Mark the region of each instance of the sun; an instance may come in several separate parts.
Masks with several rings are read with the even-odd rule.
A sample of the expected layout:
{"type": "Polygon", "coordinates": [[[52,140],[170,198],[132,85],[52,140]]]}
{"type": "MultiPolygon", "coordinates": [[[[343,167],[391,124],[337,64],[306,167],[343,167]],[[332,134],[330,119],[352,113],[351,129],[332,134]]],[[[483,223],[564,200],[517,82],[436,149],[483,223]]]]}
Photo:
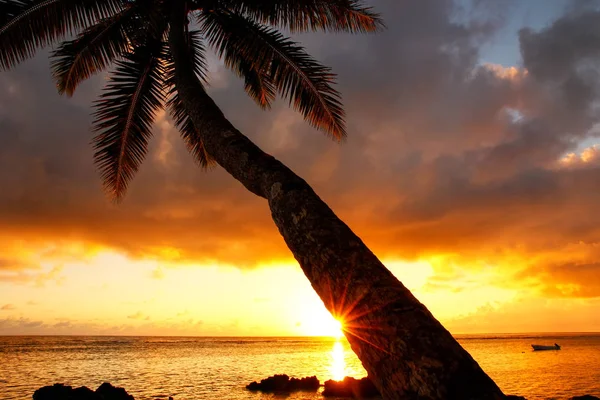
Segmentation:
{"type": "Polygon", "coordinates": [[[315,327],[317,332],[322,332],[318,335],[321,336],[331,337],[339,340],[343,335],[343,324],[338,320],[333,317],[334,316],[329,315],[329,318],[324,318],[317,322],[319,326],[315,327]]]}
{"type": "Polygon", "coordinates": [[[325,308],[322,312],[315,312],[311,314],[309,318],[304,319],[302,323],[302,330],[305,335],[312,336],[333,337],[331,338],[340,339],[343,335],[343,326],[342,322],[334,318],[325,308]]]}
{"type": "Polygon", "coordinates": [[[331,336],[337,339],[340,339],[343,335],[343,326],[342,322],[336,319],[333,320],[335,321],[331,324],[333,325],[331,329],[331,336]]]}

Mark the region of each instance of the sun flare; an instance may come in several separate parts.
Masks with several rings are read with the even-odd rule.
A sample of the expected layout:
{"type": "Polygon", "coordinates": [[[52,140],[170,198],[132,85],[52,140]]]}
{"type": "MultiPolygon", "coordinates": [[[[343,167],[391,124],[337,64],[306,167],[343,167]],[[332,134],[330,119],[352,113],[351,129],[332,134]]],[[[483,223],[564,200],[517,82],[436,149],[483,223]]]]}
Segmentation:
{"type": "Polygon", "coordinates": [[[337,339],[340,339],[343,335],[343,325],[341,321],[334,319],[331,330],[331,336],[337,339]]]}
{"type": "Polygon", "coordinates": [[[336,339],[340,339],[343,335],[343,325],[340,321],[329,315],[329,318],[323,318],[319,320],[315,320],[314,323],[317,325],[314,327],[314,331],[317,332],[318,336],[322,336],[331,337],[336,339]]]}
{"type": "Polygon", "coordinates": [[[313,332],[318,336],[332,337],[338,340],[343,336],[343,324],[328,313],[321,318],[315,319],[311,321],[314,325],[312,328],[313,332]]]}
{"type": "Polygon", "coordinates": [[[315,309],[307,309],[307,311],[304,318],[302,318],[301,329],[302,334],[309,336],[314,336],[331,337],[337,339],[343,338],[343,323],[334,317],[322,306],[315,309]]]}

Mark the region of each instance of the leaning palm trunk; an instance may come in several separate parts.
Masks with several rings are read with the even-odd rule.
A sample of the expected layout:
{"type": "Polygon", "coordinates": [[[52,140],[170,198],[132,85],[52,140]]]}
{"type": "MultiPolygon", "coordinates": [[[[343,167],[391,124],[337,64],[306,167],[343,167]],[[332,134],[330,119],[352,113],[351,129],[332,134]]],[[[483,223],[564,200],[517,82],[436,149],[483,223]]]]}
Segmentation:
{"type": "Polygon", "coordinates": [[[286,97],[310,124],[339,139],[345,136],[344,113],[339,94],[332,86],[332,74],[295,43],[270,26],[299,31],[315,30],[361,32],[377,31],[378,18],[357,0],[30,0],[0,0],[0,70],[7,69],[32,56],[38,48],[59,42],[65,35],[78,32],[76,39],[64,41],[53,54],[53,69],[59,92],[71,95],[80,82],[112,65],[116,66],[95,110],[95,157],[108,193],[115,199],[120,199],[145,156],[155,113],[165,106],[166,92],[170,94],[168,106],[183,137],[200,164],[207,165],[211,157],[253,193],[267,199],[275,224],[314,288],[330,312],[344,321],[346,336],[375,384],[386,398],[461,399],[499,399],[502,392],[419,301],[391,274],[362,242],[313,191],[308,184],[277,160],[263,152],[230,124],[207,94],[198,78],[205,76],[204,41],[213,47],[229,67],[245,78],[246,91],[262,108],[268,108],[278,92],[286,97]],[[196,18],[203,30],[188,32],[187,17],[196,18]],[[170,52],[162,39],[168,31],[170,52]]]}
{"type": "Polygon", "coordinates": [[[346,224],[342,222],[305,181],[280,162],[260,149],[232,125],[205,91],[190,65],[183,33],[184,13],[173,12],[169,42],[175,65],[174,82],[183,105],[200,135],[208,154],[220,165],[254,194],[267,199],[273,219],[285,241],[307,277],[329,311],[344,321],[346,337],[376,386],[386,399],[499,399],[505,397],[497,386],[451,335],[391,272],[378,259],[346,224]]]}

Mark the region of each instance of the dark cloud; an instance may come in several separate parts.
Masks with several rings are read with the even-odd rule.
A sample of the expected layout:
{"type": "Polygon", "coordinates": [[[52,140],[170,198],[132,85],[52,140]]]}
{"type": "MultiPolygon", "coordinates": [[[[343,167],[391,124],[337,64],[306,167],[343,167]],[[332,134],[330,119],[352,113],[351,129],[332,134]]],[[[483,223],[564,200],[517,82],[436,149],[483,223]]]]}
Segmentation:
{"type": "MultiPolygon", "coordinates": [[[[307,179],[343,219],[381,256],[412,259],[451,253],[453,262],[467,270],[483,264],[506,269],[508,277],[518,273],[555,285],[580,285],[573,293],[587,297],[600,295],[600,279],[593,276],[600,262],[595,251],[600,235],[600,218],[596,211],[600,198],[600,162],[594,147],[579,156],[580,142],[596,137],[598,118],[600,35],[600,12],[582,3],[566,11],[563,17],[542,30],[522,29],[518,35],[523,64],[510,68],[482,63],[480,51],[507,19],[512,7],[504,7],[502,15],[490,12],[499,2],[475,1],[477,8],[457,8],[449,1],[380,1],[372,2],[383,15],[389,28],[380,34],[367,36],[306,34],[299,37],[316,56],[337,71],[348,112],[349,141],[340,146],[312,130],[280,101],[269,114],[261,111],[244,95],[239,81],[219,69],[210,92],[234,123],[268,152],[275,155],[307,179]]],[[[151,151],[123,204],[113,206],[102,194],[100,181],[92,164],[89,106],[102,84],[101,76],[82,86],[73,99],[59,98],[52,84],[46,59],[41,56],[0,77],[0,188],[0,232],[6,240],[31,240],[43,247],[58,241],[75,241],[89,247],[109,247],[136,257],[196,262],[218,262],[242,267],[276,259],[292,259],[270,218],[266,203],[245,191],[242,186],[218,168],[205,174],[195,167],[166,117],[160,115],[151,151]]],[[[437,285],[449,280],[441,273],[437,285]]],[[[160,279],[163,270],[157,269],[154,276],[160,279]]],[[[13,265],[24,265],[19,257],[13,265]]]]}

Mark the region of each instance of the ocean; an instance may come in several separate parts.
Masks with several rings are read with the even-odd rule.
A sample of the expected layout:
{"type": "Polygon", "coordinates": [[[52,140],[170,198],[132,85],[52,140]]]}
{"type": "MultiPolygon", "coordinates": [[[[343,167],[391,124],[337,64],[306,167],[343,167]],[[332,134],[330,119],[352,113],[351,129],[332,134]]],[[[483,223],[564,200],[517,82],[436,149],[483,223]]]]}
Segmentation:
{"type": "MultiPolygon", "coordinates": [[[[40,337],[0,336],[0,400],[31,399],[34,391],[41,386],[62,383],[74,386],[84,385],[94,389],[105,381],[124,388],[138,400],[165,399],[171,395],[176,400],[219,399],[243,400],[250,399],[322,399],[321,394],[297,393],[285,397],[248,392],[244,385],[277,373],[300,377],[316,375],[322,382],[329,379],[339,379],[344,376],[363,377],[366,373],[346,342],[328,338],[273,338],[141,337],[40,337]]],[[[590,394],[600,396],[600,334],[521,334],[517,335],[493,335],[457,336],[458,340],[507,394],[519,394],[531,399],[567,399],[574,395],[590,394]],[[532,352],[531,343],[552,344],[556,342],[563,347],[560,351],[532,352]]]]}

